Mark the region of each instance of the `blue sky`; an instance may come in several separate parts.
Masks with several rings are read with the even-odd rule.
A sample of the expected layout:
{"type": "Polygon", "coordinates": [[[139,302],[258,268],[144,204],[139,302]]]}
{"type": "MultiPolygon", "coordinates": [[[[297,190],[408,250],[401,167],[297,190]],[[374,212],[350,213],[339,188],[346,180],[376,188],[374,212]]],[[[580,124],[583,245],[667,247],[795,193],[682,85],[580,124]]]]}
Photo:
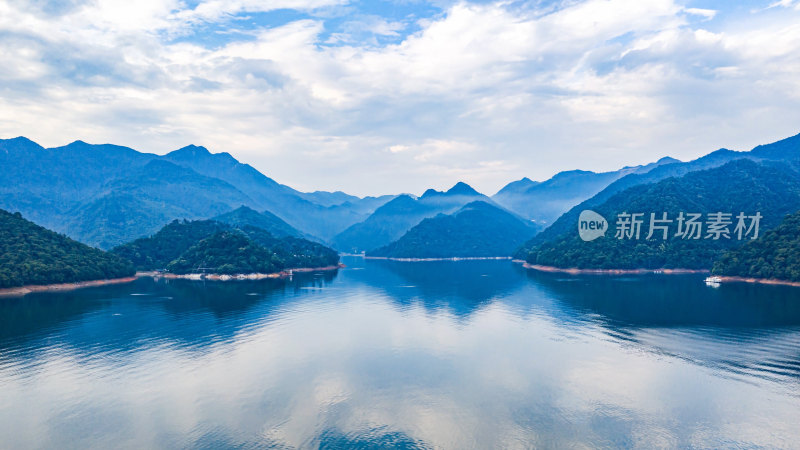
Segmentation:
{"type": "Polygon", "coordinates": [[[279,181],[303,190],[343,190],[360,195],[405,192],[420,193],[429,187],[443,189],[462,179],[487,194],[522,176],[542,180],[561,170],[584,169],[601,171],[650,162],[666,155],[688,160],[722,147],[744,150],[800,132],[800,0],[767,1],[591,0],[539,1],[156,0],[0,1],[0,51],[5,67],[0,73],[0,137],[26,136],[50,147],[77,140],[125,145],[144,151],[164,153],[191,143],[230,153],[279,181]]]}

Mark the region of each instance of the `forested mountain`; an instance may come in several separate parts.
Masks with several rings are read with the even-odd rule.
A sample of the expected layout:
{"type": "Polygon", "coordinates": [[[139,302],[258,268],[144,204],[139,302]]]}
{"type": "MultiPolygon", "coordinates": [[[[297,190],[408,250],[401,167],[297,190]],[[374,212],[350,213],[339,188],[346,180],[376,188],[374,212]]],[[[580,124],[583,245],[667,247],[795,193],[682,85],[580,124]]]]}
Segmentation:
{"type": "Polygon", "coordinates": [[[186,273],[200,267],[207,268],[216,273],[242,273],[253,272],[252,268],[281,270],[290,268],[331,266],[338,263],[339,257],[335,251],[320,244],[290,236],[279,238],[265,230],[248,224],[233,226],[212,220],[184,221],[175,220],[150,237],[138,239],[130,243],[114,248],[112,252],[133,262],[137,270],[166,270],[186,273]]]}
{"type": "Polygon", "coordinates": [[[757,239],[725,253],[713,266],[713,273],[722,275],[784,280],[789,281],[800,282],[800,212],[795,212],[787,217],[776,227],[757,239]]]}
{"type": "Polygon", "coordinates": [[[0,288],[12,287],[33,284],[50,284],[116,278],[134,275],[134,269],[130,262],[119,257],[85,245],[26,220],[18,213],[13,214],[0,209],[0,288]]]}
{"type": "Polygon", "coordinates": [[[65,233],[100,248],[109,248],[153,232],[165,224],[162,220],[175,218],[200,219],[217,215],[232,210],[230,205],[253,204],[252,199],[234,187],[222,180],[201,175],[191,170],[163,160],[152,160],[126,177],[114,180],[101,187],[97,198],[71,211],[66,222],[65,233]],[[121,212],[117,203],[121,200],[130,200],[123,203],[127,209],[121,212]]]}
{"type": "Polygon", "coordinates": [[[800,134],[769,144],[758,146],[748,152],[739,152],[726,149],[720,149],[693,161],[672,163],[659,166],[645,173],[629,174],[615,181],[593,197],[573,207],[521,248],[516,254],[517,258],[525,259],[528,250],[545,242],[550,241],[574,229],[581,211],[588,209],[592,209],[608,200],[613,196],[631,187],[660,181],[672,177],[680,177],[691,172],[719,167],[729,162],[742,159],[746,159],[758,161],[781,161],[792,163],[800,162],[800,134]]]}
{"type": "MultiPolygon", "coordinates": [[[[549,266],[606,269],[669,268],[710,269],[714,261],[728,249],[743,244],[749,237],[739,240],[734,229],[738,224],[736,217],[740,212],[750,217],[760,212],[759,232],[775,227],[785,215],[800,209],[800,174],[788,164],[769,162],[760,163],[743,158],[710,170],[689,173],[682,177],[670,178],[656,183],[635,186],[619,193],[592,209],[608,220],[608,230],[604,236],[590,242],[581,241],[578,234],[578,221],[557,238],[535,246],[526,256],[529,263],[549,266]],[[682,211],[688,219],[688,213],[701,213],[701,230],[699,239],[685,239],[678,236],[678,216],[682,211]],[[619,213],[643,213],[639,239],[629,235],[619,240],[616,235],[620,229],[617,223],[619,213]],[[718,239],[709,238],[709,223],[714,221],[710,215],[718,212],[727,213],[729,239],[719,235],[718,239]],[[663,230],[656,228],[652,239],[648,239],[651,212],[660,220],[666,212],[669,222],[659,223],[667,227],[667,239],[663,239],[663,230]]],[[[751,221],[744,221],[749,229],[751,221]]]]}
{"type": "Polygon", "coordinates": [[[336,236],[333,240],[334,246],[339,250],[349,252],[369,251],[388,244],[398,239],[410,229],[424,219],[441,213],[448,214],[454,212],[468,203],[479,200],[492,203],[489,198],[479,193],[465,183],[459,182],[447,191],[442,192],[429,189],[420,197],[416,199],[408,195],[401,195],[380,207],[363,222],[355,224],[336,236]]]}
{"type": "Polygon", "coordinates": [[[131,242],[116,247],[110,252],[132,261],[137,270],[153,270],[164,269],[172,261],[198,242],[217,232],[227,230],[232,227],[215,221],[207,220],[190,221],[184,220],[174,220],[152,236],[137,239],[131,242]]]}
{"type": "Polygon", "coordinates": [[[258,212],[246,206],[241,206],[235,210],[229,212],[212,218],[211,220],[224,223],[239,228],[246,226],[251,226],[265,230],[277,237],[293,236],[298,237],[302,235],[299,231],[295,229],[278,217],[268,211],[258,212]]]}
{"type": "Polygon", "coordinates": [[[427,218],[412,228],[398,240],[376,250],[368,252],[368,256],[374,256],[396,258],[438,258],[461,257],[497,257],[510,256],[517,248],[537,231],[537,227],[531,222],[526,221],[498,207],[482,201],[476,201],[466,205],[452,215],[440,214],[432,218],[427,218]]]}
{"type": "Polygon", "coordinates": [[[195,219],[216,216],[243,205],[261,211],[267,210],[301,232],[327,239],[351,225],[362,220],[391,196],[365,198],[321,192],[310,194],[300,193],[265,176],[249,165],[240,163],[227,153],[213,154],[203,147],[189,146],[163,156],[138,152],[130,148],[112,145],[93,145],[78,141],[62,147],[46,149],[23,137],[0,140],[0,164],[4,169],[0,174],[0,208],[19,211],[36,222],[91,245],[108,248],[136,237],[153,233],[170,221],[177,218],[195,219]],[[324,199],[320,205],[308,198],[324,199]]]}
{"type": "Polygon", "coordinates": [[[639,174],[646,173],[659,166],[680,162],[676,159],[665,157],[654,163],[642,166],[626,167],[616,171],[599,173],[581,170],[574,170],[562,172],[543,182],[535,182],[525,178],[508,184],[496,194],[492,198],[495,202],[527,219],[533,220],[538,223],[547,224],[551,223],[564,213],[577,204],[595,195],[613,182],[629,174],[639,174]]]}

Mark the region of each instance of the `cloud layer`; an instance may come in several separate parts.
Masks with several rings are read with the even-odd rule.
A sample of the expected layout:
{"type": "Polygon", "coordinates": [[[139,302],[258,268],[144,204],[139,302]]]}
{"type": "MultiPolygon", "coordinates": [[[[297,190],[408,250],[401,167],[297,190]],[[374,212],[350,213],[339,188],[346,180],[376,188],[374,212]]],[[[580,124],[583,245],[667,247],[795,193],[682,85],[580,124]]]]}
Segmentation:
{"type": "Polygon", "coordinates": [[[278,180],[301,189],[340,189],[359,194],[423,191],[427,187],[443,188],[462,179],[489,193],[522,175],[541,180],[558,171],[575,168],[604,170],[651,161],[666,155],[685,159],[698,156],[721,146],[743,149],[800,132],[800,3],[791,1],[740,3],[617,0],[469,3],[353,3],[346,0],[216,1],[48,1],[28,2],[0,1],[0,56],[5,63],[0,75],[0,138],[24,135],[51,147],[71,141],[112,142],[159,154],[192,143],[233,154],[278,180]]]}

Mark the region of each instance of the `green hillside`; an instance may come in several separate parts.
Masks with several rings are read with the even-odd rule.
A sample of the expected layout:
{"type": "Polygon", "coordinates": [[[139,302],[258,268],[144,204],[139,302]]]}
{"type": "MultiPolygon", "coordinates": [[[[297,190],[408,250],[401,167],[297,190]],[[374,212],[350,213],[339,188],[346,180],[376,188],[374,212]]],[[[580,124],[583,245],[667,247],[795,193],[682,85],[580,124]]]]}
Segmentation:
{"type": "Polygon", "coordinates": [[[215,273],[223,274],[246,273],[271,273],[279,271],[283,268],[273,252],[256,243],[243,234],[235,231],[220,231],[196,243],[167,265],[167,271],[178,274],[197,272],[199,268],[215,273]]]}
{"type": "Polygon", "coordinates": [[[569,229],[555,239],[535,246],[527,255],[528,263],[568,268],[614,269],[663,268],[711,269],[714,261],[727,250],[745,242],[736,238],[706,239],[706,227],[700,240],[676,238],[678,224],[676,219],[680,212],[701,213],[704,226],[710,213],[723,212],[732,214],[729,230],[733,232],[737,222],[735,216],[741,212],[749,215],[761,213],[760,228],[761,232],[776,226],[785,215],[800,209],[800,175],[786,164],[760,163],[742,159],[727,164],[718,168],[690,173],[680,178],[670,178],[656,183],[636,186],[623,191],[592,209],[607,219],[609,228],[605,236],[588,243],[579,239],[577,218],[569,229]],[[640,239],[615,239],[617,214],[624,213],[644,213],[640,239]],[[655,213],[659,218],[664,211],[674,221],[668,225],[668,239],[664,240],[659,230],[652,240],[647,238],[650,213],[655,213]]]}
{"type": "Polygon", "coordinates": [[[211,220],[193,221],[181,221],[175,220],[150,237],[142,238],[115,248],[112,252],[133,262],[138,270],[166,270],[179,273],[189,272],[199,267],[207,268],[209,272],[226,273],[271,272],[291,268],[331,266],[338,263],[339,257],[335,251],[318,243],[290,236],[278,238],[265,230],[248,225],[237,227],[211,220]]]}
{"type": "Polygon", "coordinates": [[[426,219],[411,229],[397,241],[368,253],[369,256],[400,258],[492,257],[510,256],[517,247],[535,234],[536,228],[531,224],[497,207],[481,201],[476,201],[465,206],[452,215],[441,214],[435,217],[426,219]]]}
{"type": "Polygon", "coordinates": [[[294,236],[301,236],[300,232],[278,217],[268,211],[258,212],[244,205],[234,210],[229,212],[212,218],[211,220],[224,223],[236,227],[251,226],[265,230],[277,237],[294,236]]]}
{"type": "Polygon", "coordinates": [[[85,245],[26,220],[18,213],[13,214],[0,209],[0,288],[35,284],[39,285],[116,278],[134,275],[134,269],[130,262],[122,258],[85,245]]]}
{"type": "Polygon", "coordinates": [[[720,275],[776,279],[800,282],[800,211],[786,217],[778,227],[767,232],[761,237],[738,248],[725,253],[713,266],[713,273],[720,275]]]}

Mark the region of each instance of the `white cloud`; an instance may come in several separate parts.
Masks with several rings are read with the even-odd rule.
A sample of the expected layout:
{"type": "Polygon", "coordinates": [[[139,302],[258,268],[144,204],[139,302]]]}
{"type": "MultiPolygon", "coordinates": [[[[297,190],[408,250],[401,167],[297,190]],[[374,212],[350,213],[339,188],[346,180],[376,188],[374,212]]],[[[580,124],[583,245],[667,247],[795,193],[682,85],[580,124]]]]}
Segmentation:
{"type": "Polygon", "coordinates": [[[676,1],[591,0],[566,3],[553,10],[522,9],[511,4],[454,3],[442,14],[404,22],[365,15],[346,20],[339,31],[329,29],[325,18],[313,15],[316,9],[343,5],[341,0],[203,2],[191,9],[181,2],[137,2],[135,8],[105,0],[75,6],[58,14],[49,14],[14,3],[0,2],[0,57],[9,62],[0,75],[0,135],[26,135],[49,146],[77,139],[118,143],[149,151],[165,152],[191,142],[231,153],[283,182],[305,189],[344,189],[355,193],[420,192],[429,186],[445,187],[462,178],[489,192],[516,177],[546,178],[557,170],[577,168],[604,170],[653,160],[665,155],[689,159],[724,145],[740,149],[796,133],[800,117],[800,22],[794,10],[754,12],[759,20],[733,21],[706,29],[721,13],[687,6],[676,1]],[[209,21],[223,27],[243,14],[287,7],[313,13],[303,19],[247,31],[247,35],[216,46],[204,46],[190,36],[209,21]],[[391,37],[393,44],[380,44],[380,37],[391,37]],[[419,31],[402,35],[412,23],[419,31]]]}

